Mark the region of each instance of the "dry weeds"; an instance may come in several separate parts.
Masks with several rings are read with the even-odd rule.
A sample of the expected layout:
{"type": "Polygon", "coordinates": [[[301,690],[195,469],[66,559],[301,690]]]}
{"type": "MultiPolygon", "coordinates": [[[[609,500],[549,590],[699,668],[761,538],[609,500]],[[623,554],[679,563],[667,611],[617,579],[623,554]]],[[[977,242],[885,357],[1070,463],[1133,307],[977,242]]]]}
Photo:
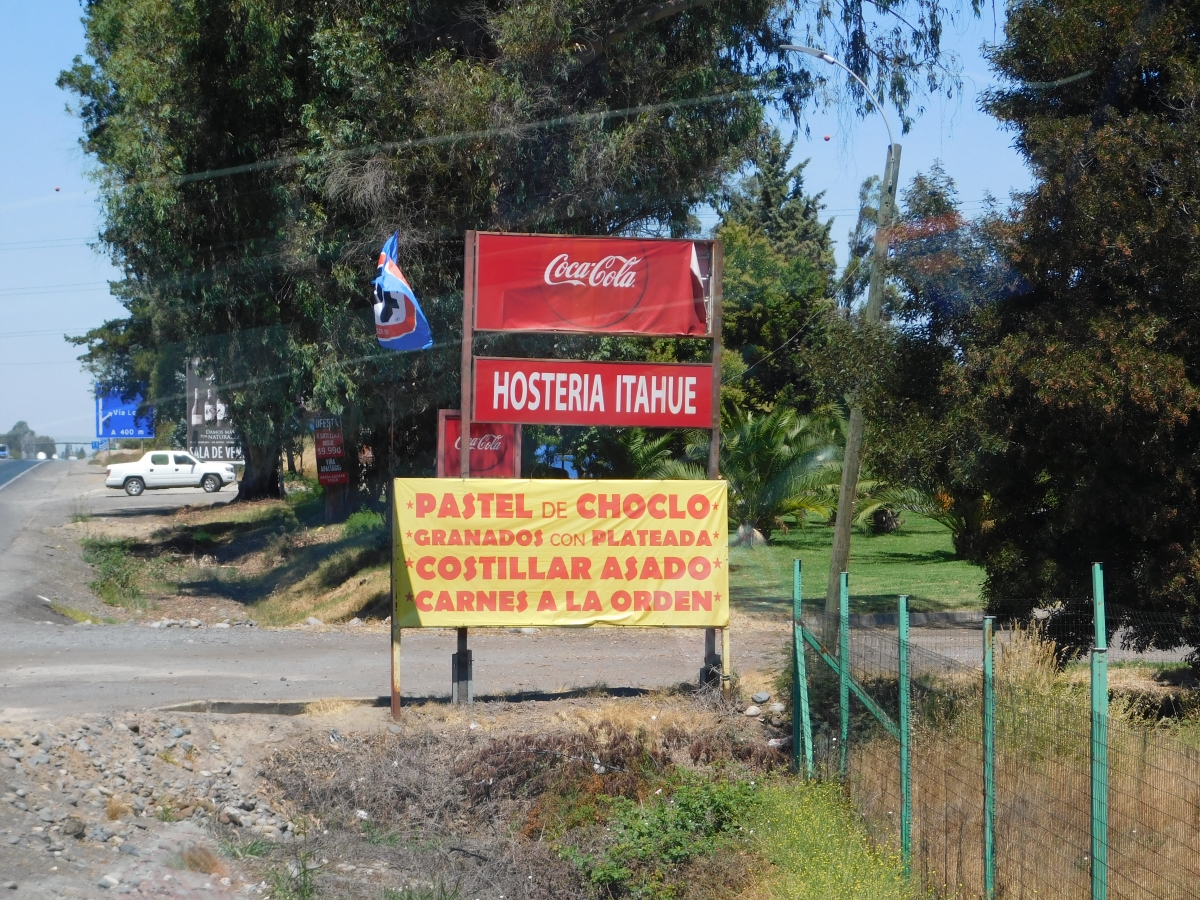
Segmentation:
{"type": "Polygon", "coordinates": [[[307,717],[333,717],[341,715],[364,705],[361,701],[348,700],[335,698],[325,698],[310,702],[305,706],[303,715],[307,717]]]}
{"type": "MultiPolygon", "coordinates": [[[[568,832],[572,846],[593,852],[607,841],[603,813],[615,798],[646,800],[678,769],[720,768],[759,773],[787,766],[785,754],[767,747],[760,727],[728,709],[718,695],[660,696],[624,701],[601,699],[551,704],[480,704],[470,709],[436,706],[405,710],[402,733],[325,733],[271,755],[262,768],[284,810],[313,822],[306,845],[313,855],[360,865],[362,860],[384,860],[399,886],[410,883],[455,885],[462,897],[489,896],[579,898],[600,896],[583,881],[576,866],[560,857],[558,839],[568,832]]],[[[754,860],[743,853],[692,859],[678,871],[680,900],[711,900],[733,896],[749,883],[754,860]]],[[[340,896],[369,896],[348,881],[338,886],[340,896]]]]}
{"type": "Polygon", "coordinates": [[[218,857],[204,846],[194,844],[180,851],[179,868],[195,872],[211,875],[218,878],[227,875],[229,871],[225,863],[218,857]]]}
{"type": "Polygon", "coordinates": [[[108,798],[105,809],[106,819],[113,821],[118,820],[133,813],[132,807],[120,799],[116,795],[108,798]]]}

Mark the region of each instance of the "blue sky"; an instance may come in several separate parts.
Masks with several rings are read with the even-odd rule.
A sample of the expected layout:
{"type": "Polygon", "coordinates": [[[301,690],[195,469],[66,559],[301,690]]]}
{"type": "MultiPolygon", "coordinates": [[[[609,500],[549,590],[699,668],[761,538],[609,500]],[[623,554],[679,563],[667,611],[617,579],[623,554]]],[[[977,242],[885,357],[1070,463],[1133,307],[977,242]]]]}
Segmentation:
{"type": "Polygon", "coordinates": [[[0,74],[6,89],[0,93],[0,122],[4,122],[4,138],[0,142],[0,365],[0,431],[23,418],[39,433],[54,435],[57,440],[89,439],[95,425],[89,380],[74,359],[80,351],[63,340],[63,333],[80,333],[123,311],[109,293],[107,281],[119,274],[88,246],[98,232],[99,218],[91,185],[85,176],[88,163],[78,144],[79,122],[64,111],[68,97],[54,85],[58,74],[84,49],[79,0],[0,0],[0,74]]]}
{"type": "MultiPolygon", "coordinates": [[[[78,145],[79,122],[65,111],[69,97],[55,87],[56,75],[84,50],[79,0],[0,0],[0,121],[5,127],[0,149],[0,432],[22,418],[40,433],[62,440],[91,440],[94,416],[89,379],[75,359],[79,350],[63,341],[63,333],[79,334],[124,311],[108,292],[107,280],[118,277],[116,270],[90,247],[100,226],[94,191],[86,176],[90,163],[78,145]]],[[[1031,179],[1009,136],[977,108],[977,95],[993,82],[978,47],[1002,36],[989,8],[982,19],[966,19],[947,28],[944,42],[962,56],[964,82],[962,96],[925,98],[926,110],[902,142],[901,184],[938,159],[957,182],[966,215],[978,211],[987,192],[1005,201],[1011,191],[1027,189],[1031,179]]],[[[844,260],[845,237],[857,215],[858,188],[865,177],[881,172],[887,144],[886,128],[875,113],[862,119],[844,110],[815,111],[809,118],[811,137],[799,136],[796,159],[811,158],[805,177],[809,191],[824,191],[840,262],[844,260]]]]}

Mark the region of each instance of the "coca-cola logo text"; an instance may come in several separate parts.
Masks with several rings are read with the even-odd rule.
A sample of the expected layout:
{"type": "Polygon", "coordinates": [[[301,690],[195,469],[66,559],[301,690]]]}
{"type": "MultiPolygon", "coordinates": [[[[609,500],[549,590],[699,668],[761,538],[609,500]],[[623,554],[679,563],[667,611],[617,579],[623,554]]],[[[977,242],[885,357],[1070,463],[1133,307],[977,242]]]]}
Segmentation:
{"type": "Polygon", "coordinates": [[[580,286],[630,288],[635,286],[637,271],[634,267],[642,260],[638,257],[628,257],[609,255],[596,262],[572,262],[566,253],[555,257],[545,269],[544,282],[549,285],[570,284],[580,286]]]}
{"type": "MultiPolygon", "coordinates": [[[[503,450],[503,435],[499,434],[487,434],[471,438],[470,446],[471,451],[496,451],[498,452],[503,450]]],[[[455,449],[461,451],[461,435],[455,442],[455,449]]]]}

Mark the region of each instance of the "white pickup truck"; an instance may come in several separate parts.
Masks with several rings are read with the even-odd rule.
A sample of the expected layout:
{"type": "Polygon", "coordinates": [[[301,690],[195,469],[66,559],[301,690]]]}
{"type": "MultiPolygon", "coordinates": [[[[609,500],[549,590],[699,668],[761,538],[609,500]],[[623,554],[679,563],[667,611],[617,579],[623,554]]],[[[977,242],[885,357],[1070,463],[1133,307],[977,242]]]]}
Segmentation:
{"type": "Polygon", "coordinates": [[[131,496],[137,496],[147,489],[159,489],[177,487],[199,487],[209,493],[217,492],[225,485],[236,482],[236,472],[233,464],[221,462],[201,463],[186,452],[174,451],[150,451],[137,462],[110,465],[107,469],[106,487],[123,490],[131,496]]]}

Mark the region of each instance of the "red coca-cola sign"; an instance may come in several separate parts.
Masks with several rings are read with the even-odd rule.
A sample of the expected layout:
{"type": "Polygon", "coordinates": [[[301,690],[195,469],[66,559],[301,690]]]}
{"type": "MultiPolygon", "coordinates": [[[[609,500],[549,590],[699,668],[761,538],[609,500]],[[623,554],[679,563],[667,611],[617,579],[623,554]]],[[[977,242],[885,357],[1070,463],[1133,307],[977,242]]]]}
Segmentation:
{"type": "Polygon", "coordinates": [[[711,248],[690,241],[481,233],[477,235],[475,328],[482,330],[593,332],[698,336],[708,334],[708,286],[711,248]]]}
{"type": "MultiPolygon", "coordinates": [[[[470,467],[472,477],[520,478],[521,430],[519,425],[471,422],[470,467]]],[[[462,433],[461,415],[458,410],[439,410],[438,477],[460,477],[462,433]]]]}

